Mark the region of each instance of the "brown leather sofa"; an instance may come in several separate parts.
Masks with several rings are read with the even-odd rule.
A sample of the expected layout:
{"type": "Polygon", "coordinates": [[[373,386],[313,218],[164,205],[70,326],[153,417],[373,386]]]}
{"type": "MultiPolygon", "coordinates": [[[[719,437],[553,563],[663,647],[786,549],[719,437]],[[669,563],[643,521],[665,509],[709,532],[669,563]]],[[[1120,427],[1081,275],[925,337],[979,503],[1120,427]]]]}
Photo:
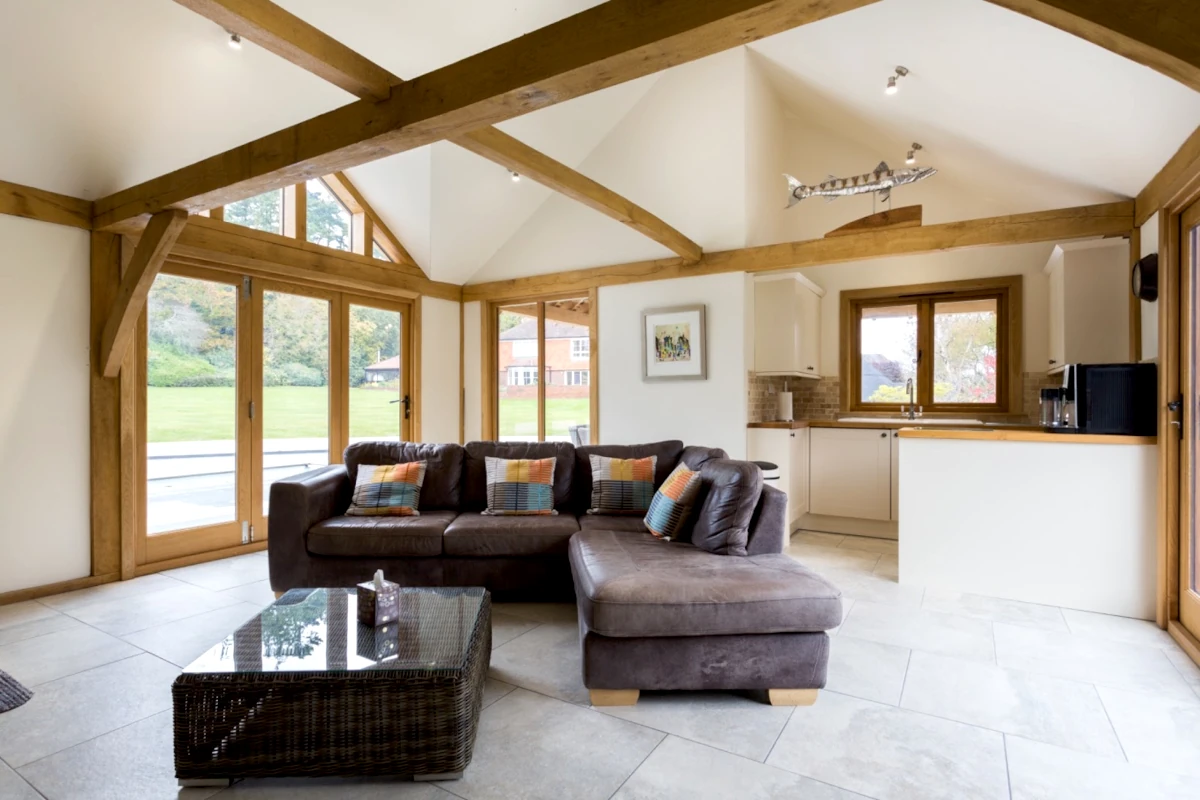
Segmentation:
{"type": "Polygon", "coordinates": [[[270,488],[269,565],[272,588],[278,592],[299,587],[352,586],[379,570],[404,586],[486,586],[498,600],[576,601],[579,609],[584,681],[596,704],[632,704],[642,689],[768,689],[772,703],[809,704],[825,681],[829,642],[826,631],[841,623],[840,591],[786,554],[786,495],[762,484],[761,473],[750,463],[730,460],[724,451],[667,441],[644,445],[576,447],[568,443],[471,442],[466,445],[368,442],[347,447],[344,462],[277,482],[270,488]],[[589,455],[627,458],[657,456],[655,483],[660,484],[681,461],[702,474],[702,489],[687,528],[691,541],[662,542],[647,533],[639,517],[587,515],[592,481],[589,455]],[[536,517],[486,516],[485,457],[556,458],[554,496],[557,515],[536,517]],[[417,517],[345,517],[359,465],[420,461],[429,462],[417,517]],[[735,542],[734,555],[719,554],[726,539],[735,542]]]}

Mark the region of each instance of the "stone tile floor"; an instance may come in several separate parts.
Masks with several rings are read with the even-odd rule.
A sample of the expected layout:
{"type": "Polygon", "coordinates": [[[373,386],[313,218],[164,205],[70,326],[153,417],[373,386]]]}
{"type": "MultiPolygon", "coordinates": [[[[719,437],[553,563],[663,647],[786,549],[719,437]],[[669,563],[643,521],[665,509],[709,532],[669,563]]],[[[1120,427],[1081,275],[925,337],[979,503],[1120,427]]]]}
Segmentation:
{"type": "Polygon", "coordinates": [[[0,666],[34,689],[33,701],[0,717],[0,798],[18,800],[201,798],[411,798],[418,800],[537,798],[821,798],[1067,799],[1200,797],[1200,672],[1161,630],[1144,621],[898,585],[895,542],[801,532],[791,539],[790,554],[822,572],[843,588],[847,615],[834,637],[828,687],[811,708],[775,708],[738,693],[645,693],[636,707],[593,709],[580,679],[575,611],[567,605],[497,604],[494,615],[495,650],[473,762],[462,780],[433,785],[381,780],[248,780],[224,789],[178,789],[172,776],[170,685],[179,669],[271,600],[265,554],[250,555],[0,608],[0,666]]]}

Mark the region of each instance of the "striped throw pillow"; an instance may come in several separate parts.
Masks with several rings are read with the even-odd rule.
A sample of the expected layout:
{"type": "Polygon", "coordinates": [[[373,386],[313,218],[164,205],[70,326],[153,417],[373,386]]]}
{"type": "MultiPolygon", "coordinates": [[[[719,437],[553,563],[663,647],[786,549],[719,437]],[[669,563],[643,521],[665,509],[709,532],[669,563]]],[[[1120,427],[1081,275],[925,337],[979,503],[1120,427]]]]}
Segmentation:
{"type": "Polygon", "coordinates": [[[691,470],[681,462],[672,472],[654,495],[644,521],[648,530],[658,538],[669,540],[677,536],[685,523],[700,488],[700,472],[691,470]]]}
{"type": "Polygon", "coordinates": [[[533,460],[529,459],[513,460],[489,457],[485,457],[487,508],[482,513],[486,515],[555,515],[553,486],[556,458],[533,460]]]}
{"type": "Polygon", "coordinates": [[[351,505],[345,513],[349,516],[417,516],[420,494],[426,472],[427,462],[420,461],[400,464],[379,466],[359,465],[351,505]]]}
{"type": "Polygon", "coordinates": [[[646,514],[654,494],[654,479],[657,457],[653,456],[637,459],[623,459],[589,455],[592,475],[591,507],[587,510],[587,514],[646,514]]]}

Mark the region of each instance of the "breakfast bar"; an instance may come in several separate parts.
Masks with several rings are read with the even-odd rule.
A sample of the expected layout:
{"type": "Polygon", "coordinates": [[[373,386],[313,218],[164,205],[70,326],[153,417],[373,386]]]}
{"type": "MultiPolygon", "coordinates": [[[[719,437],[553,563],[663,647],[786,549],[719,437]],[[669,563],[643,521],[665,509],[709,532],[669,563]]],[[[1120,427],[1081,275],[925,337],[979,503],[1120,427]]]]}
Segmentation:
{"type": "Polygon", "coordinates": [[[1155,437],[1072,434],[1021,430],[905,428],[899,431],[899,579],[901,583],[1146,619],[1154,617],[1157,454],[1155,437]]]}

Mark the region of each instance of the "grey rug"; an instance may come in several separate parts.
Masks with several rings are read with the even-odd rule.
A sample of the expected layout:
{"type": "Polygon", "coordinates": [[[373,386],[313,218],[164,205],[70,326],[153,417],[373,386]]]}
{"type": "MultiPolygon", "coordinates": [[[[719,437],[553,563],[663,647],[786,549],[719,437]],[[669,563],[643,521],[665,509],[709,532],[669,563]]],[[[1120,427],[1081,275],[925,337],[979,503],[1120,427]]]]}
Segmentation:
{"type": "Polygon", "coordinates": [[[32,697],[32,693],[8,674],[0,670],[0,713],[6,712],[22,705],[32,697]]]}

